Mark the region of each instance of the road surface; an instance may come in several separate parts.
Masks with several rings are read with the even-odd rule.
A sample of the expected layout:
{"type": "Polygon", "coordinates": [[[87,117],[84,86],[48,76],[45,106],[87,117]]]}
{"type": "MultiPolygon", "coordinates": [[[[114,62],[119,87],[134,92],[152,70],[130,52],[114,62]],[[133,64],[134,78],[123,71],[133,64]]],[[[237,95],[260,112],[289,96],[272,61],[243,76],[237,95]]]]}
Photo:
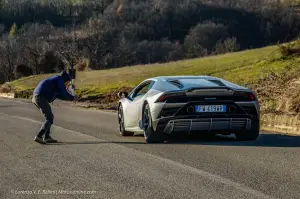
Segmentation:
{"type": "Polygon", "coordinates": [[[168,143],[158,144],[145,144],[143,136],[137,136],[126,138],[119,136],[117,129],[117,122],[115,113],[87,110],[65,106],[53,106],[53,111],[55,115],[55,126],[53,126],[53,137],[59,139],[62,143],[47,145],[41,145],[32,141],[42,123],[43,119],[39,111],[31,103],[14,100],[0,99],[0,198],[124,198],[128,199],[153,198],[180,198],[184,199],[209,198],[239,198],[243,199],[266,198],[278,198],[295,199],[300,197],[300,137],[292,137],[273,134],[262,134],[256,142],[237,142],[230,139],[220,138],[212,141],[198,140],[179,140],[168,143]]]}

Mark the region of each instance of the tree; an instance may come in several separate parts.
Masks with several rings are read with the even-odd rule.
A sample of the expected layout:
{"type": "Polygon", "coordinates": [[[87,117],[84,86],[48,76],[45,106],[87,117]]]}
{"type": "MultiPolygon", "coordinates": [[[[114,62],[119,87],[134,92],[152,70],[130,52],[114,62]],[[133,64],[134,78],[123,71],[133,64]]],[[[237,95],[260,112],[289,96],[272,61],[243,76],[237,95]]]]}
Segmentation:
{"type": "Polygon", "coordinates": [[[19,59],[18,54],[20,49],[21,49],[19,45],[16,41],[9,38],[10,39],[5,40],[0,47],[0,63],[1,69],[2,81],[8,82],[14,79],[14,68],[17,63],[19,59]]]}
{"type": "Polygon", "coordinates": [[[184,45],[186,50],[188,53],[188,57],[194,57],[205,56],[213,52],[214,48],[218,41],[223,40],[228,37],[229,33],[227,27],[222,24],[217,24],[213,22],[204,22],[206,23],[199,24],[192,28],[190,32],[186,37],[184,45]]]}
{"type": "Polygon", "coordinates": [[[228,38],[223,41],[222,40],[218,41],[215,48],[215,52],[216,54],[220,54],[232,52],[238,51],[240,48],[239,44],[237,43],[237,39],[235,38],[228,38]]]}
{"type": "Polygon", "coordinates": [[[103,69],[129,65],[172,61],[188,57],[198,57],[220,53],[232,52],[252,48],[256,48],[280,42],[288,42],[300,34],[300,20],[299,15],[291,3],[284,4],[271,0],[220,0],[216,1],[208,0],[137,0],[49,0],[37,1],[23,0],[21,1],[2,1],[0,12],[1,17],[0,30],[0,83],[15,78],[12,69],[20,65],[25,65],[31,68],[34,74],[53,72],[65,67],[78,66],[84,68],[88,65],[93,69],[103,69]]]}
{"type": "Polygon", "coordinates": [[[20,78],[28,76],[33,75],[32,67],[31,69],[29,66],[22,64],[18,65],[15,68],[15,69],[14,73],[16,78],[20,78]]]}

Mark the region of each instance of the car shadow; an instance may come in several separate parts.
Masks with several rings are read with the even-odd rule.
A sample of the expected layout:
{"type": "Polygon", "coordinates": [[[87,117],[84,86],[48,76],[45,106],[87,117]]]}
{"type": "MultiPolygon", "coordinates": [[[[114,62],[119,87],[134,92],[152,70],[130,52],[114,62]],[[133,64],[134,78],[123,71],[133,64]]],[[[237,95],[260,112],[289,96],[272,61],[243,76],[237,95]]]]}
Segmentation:
{"type": "Polygon", "coordinates": [[[60,141],[56,143],[49,143],[46,145],[75,145],[80,144],[84,145],[93,144],[145,144],[145,142],[129,142],[123,141],[125,142],[119,141],[70,141],[62,142],[64,141],[60,141]]]}
{"type": "Polygon", "coordinates": [[[184,137],[177,139],[171,140],[167,143],[170,144],[179,144],[200,145],[231,146],[245,146],[266,147],[300,147],[300,136],[293,136],[277,134],[260,134],[260,136],[254,141],[237,141],[234,136],[218,136],[206,138],[200,138],[196,136],[184,139],[184,137]]]}
{"type": "Polygon", "coordinates": [[[131,137],[126,138],[131,141],[71,141],[63,141],[56,143],[50,143],[47,145],[70,145],[75,144],[73,145],[82,144],[84,145],[91,144],[135,144],[137,145],[142,144],[151,145],[156,144],[179,145],[196,145],[225,146],[242,146],[265,147],[300,147],[300,136],[293,136],[277,134],[262,134],[254,141],[236,141],[235,136],[229,135],[231,136],[208,136],[210,137],[202,136],[182,136],[172,137],[166,141],[162,143],[153,143],[147,144],[144,139],[142,135],[138,134],[130,138],[131,137]],[[132,138],[134,139],[132,142],[132,138]]]}

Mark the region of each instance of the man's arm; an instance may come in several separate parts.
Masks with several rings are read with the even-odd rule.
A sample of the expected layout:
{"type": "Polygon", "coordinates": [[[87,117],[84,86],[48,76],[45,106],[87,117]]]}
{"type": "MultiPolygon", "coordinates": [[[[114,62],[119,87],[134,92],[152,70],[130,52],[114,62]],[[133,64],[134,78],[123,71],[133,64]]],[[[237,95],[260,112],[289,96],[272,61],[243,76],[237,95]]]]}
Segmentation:
{"type": "Polygon", "coordinates": [[[65,100],[72,101],[74,100],[74,96],[73,96],[67,92],[64,82],[62,79],[58,79],[59,96],[59,99],[65,100]]]}

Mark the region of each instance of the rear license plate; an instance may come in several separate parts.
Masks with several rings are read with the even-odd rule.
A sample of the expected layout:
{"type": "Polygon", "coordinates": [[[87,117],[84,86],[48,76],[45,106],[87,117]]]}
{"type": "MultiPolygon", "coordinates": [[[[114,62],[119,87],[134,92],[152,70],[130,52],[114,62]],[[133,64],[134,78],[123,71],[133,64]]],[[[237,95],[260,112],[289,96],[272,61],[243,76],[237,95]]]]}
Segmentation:
{"type": "Polygon", "coordinates": [[[226,105],[198,105],[195,107],[195,111],[198,112],[226,112],[226,105]]]}

